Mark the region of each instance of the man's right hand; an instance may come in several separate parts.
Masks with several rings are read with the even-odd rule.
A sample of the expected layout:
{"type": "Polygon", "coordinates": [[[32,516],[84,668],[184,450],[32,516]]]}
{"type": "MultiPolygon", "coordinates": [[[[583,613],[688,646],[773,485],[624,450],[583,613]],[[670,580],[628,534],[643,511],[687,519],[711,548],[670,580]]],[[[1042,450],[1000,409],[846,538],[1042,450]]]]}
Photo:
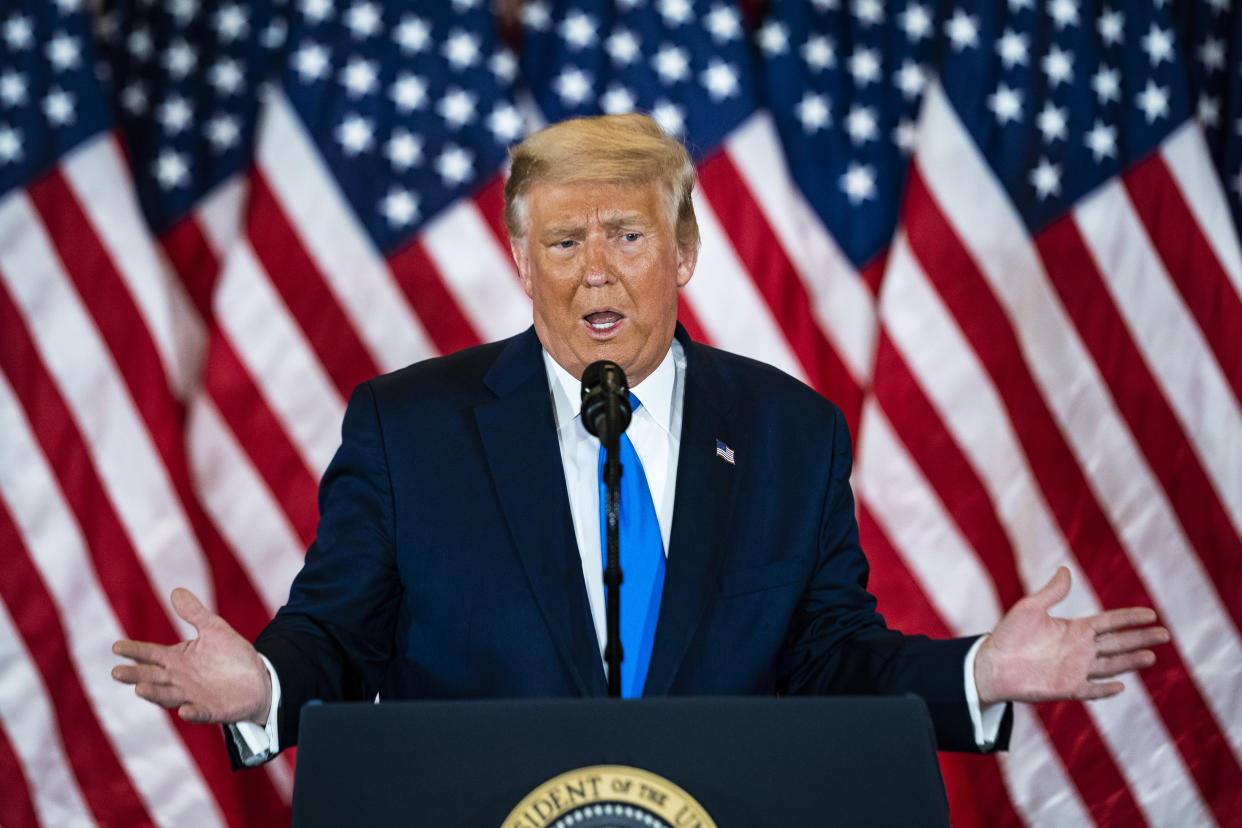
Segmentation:
{"type": "Polygon", "coordinates": [[[197,638],[170,646],[126,640],[117,641],[112,647],[114,654],[134,660],[135,664],[114,666],[111,677],[123,683],[133,685],[138,696],[166,708],[176,708],[183,720],[201,723],[232,723],[250,721],[262,727],[266,724],[272,697],[271,678],[258,652],[221,617],[211,612],[188,590],[179,587],[171,595],[172,606],[180,617],[196,628],[197,638]]]}

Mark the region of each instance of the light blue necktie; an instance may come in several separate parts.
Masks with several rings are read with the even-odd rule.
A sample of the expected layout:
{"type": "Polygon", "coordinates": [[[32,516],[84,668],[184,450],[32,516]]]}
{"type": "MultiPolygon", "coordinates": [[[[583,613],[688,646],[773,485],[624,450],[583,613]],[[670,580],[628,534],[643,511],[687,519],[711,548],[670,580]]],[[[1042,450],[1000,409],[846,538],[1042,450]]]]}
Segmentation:
{"type": "MultiPolygon", "coordinates": [[[[624,658],[621,667],[621,693],[624,698],[641,698],[649,665],[665,575],[665,559],[662,537],[654,505],[641,462],[628,436],[622,433],[619,443],[619,458],[622,465],[619,505],[619,528],[620,560],[623,576],[620,592],[620,632],[624,658]]],[[[606,487],[603,478],[606,450],[601,446],[598,466],[599,482],[601,555],[606,569],[607,563],[606,487]]],[[[637,397],[630,393],[632,410],[636,413],[641,404],[637,397]]]]}

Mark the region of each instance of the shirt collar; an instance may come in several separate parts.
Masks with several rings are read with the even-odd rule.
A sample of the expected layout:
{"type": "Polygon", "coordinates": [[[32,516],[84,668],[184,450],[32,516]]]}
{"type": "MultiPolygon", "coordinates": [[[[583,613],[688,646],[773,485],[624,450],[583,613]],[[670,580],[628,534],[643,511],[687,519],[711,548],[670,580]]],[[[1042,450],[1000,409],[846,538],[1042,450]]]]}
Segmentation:
{"type": "MultiPolygon", "coordinates": [[[[674,349],[681,347],[675,340],[657,368],[643,381],[630,389],[637,396],[648,413],[661,428],[671,433],[672,400],[676,376],[674,349]]],[[[543,348],[543,356],[553,399],[558,430],[562,430],[573,423],[580,413],[581,380],[570,373],[554,360],[547,350],[543,348]]]]}

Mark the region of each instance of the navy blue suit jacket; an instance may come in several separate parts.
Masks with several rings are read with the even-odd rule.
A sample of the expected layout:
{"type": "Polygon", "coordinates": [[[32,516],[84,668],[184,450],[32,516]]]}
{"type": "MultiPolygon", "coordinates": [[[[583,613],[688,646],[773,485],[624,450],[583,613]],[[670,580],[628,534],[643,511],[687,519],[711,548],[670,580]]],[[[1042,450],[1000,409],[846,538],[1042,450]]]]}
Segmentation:
{"type": "MultiPolygon", "coordinates": [[[[283,700],[278,716],[282,748],[296,743],[300,707],[309,699],[473,698],[606,695],[606,683],[577,548],[540,344],[532,329],[508,340],[422,362],[358,386],[350,401],[343,424],[343,443],[321,482],[319,531],[285,605],[255,643],[281,677],[283,700]]],[[[859,546],[849,479],[852,451],[843,415],[825,398],[770,366],[696,344],[678,327],[687,360],[683,425],[666,580],[645,695],[917,693],[927,701],[942,749],[975,750],[963,686],[963,660],[972,640],[935,641],[887,630],[866,587],[869,567],[859,546]],[[735,449],[735,465],[716,456],[717,439],[735,449]]]]}

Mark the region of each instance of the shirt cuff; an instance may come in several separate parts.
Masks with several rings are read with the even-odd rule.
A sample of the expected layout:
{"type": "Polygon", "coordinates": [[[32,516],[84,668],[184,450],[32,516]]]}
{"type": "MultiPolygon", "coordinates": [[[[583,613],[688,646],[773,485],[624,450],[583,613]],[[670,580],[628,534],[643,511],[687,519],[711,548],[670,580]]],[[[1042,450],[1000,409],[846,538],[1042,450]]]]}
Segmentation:
{"type": "Polygon", "coordinates": [[[271,680],[272,698],[267,719],[264,727],[248,721],[226,725],[237,748],[240,760],[244,766],[251,767],[259,765],[269,760],[279,752],[279,745],[277,727],[277,715],[281,698],[281,689],[279,679],[273,666],[268,659],[260,654],[262,660],[271,680]]]}
{"type": "Polygon", "coordinates": [[[971,647],[966,656],[964,664],[964,678],[966,698],[972,724],[975,742],[978,748],[983,751],[991,750],[997,741],[1006,705],[1000,702],[981,707],[974,675],[974,667],[977,654],[987,636],[981,636],[971,647]]]}

